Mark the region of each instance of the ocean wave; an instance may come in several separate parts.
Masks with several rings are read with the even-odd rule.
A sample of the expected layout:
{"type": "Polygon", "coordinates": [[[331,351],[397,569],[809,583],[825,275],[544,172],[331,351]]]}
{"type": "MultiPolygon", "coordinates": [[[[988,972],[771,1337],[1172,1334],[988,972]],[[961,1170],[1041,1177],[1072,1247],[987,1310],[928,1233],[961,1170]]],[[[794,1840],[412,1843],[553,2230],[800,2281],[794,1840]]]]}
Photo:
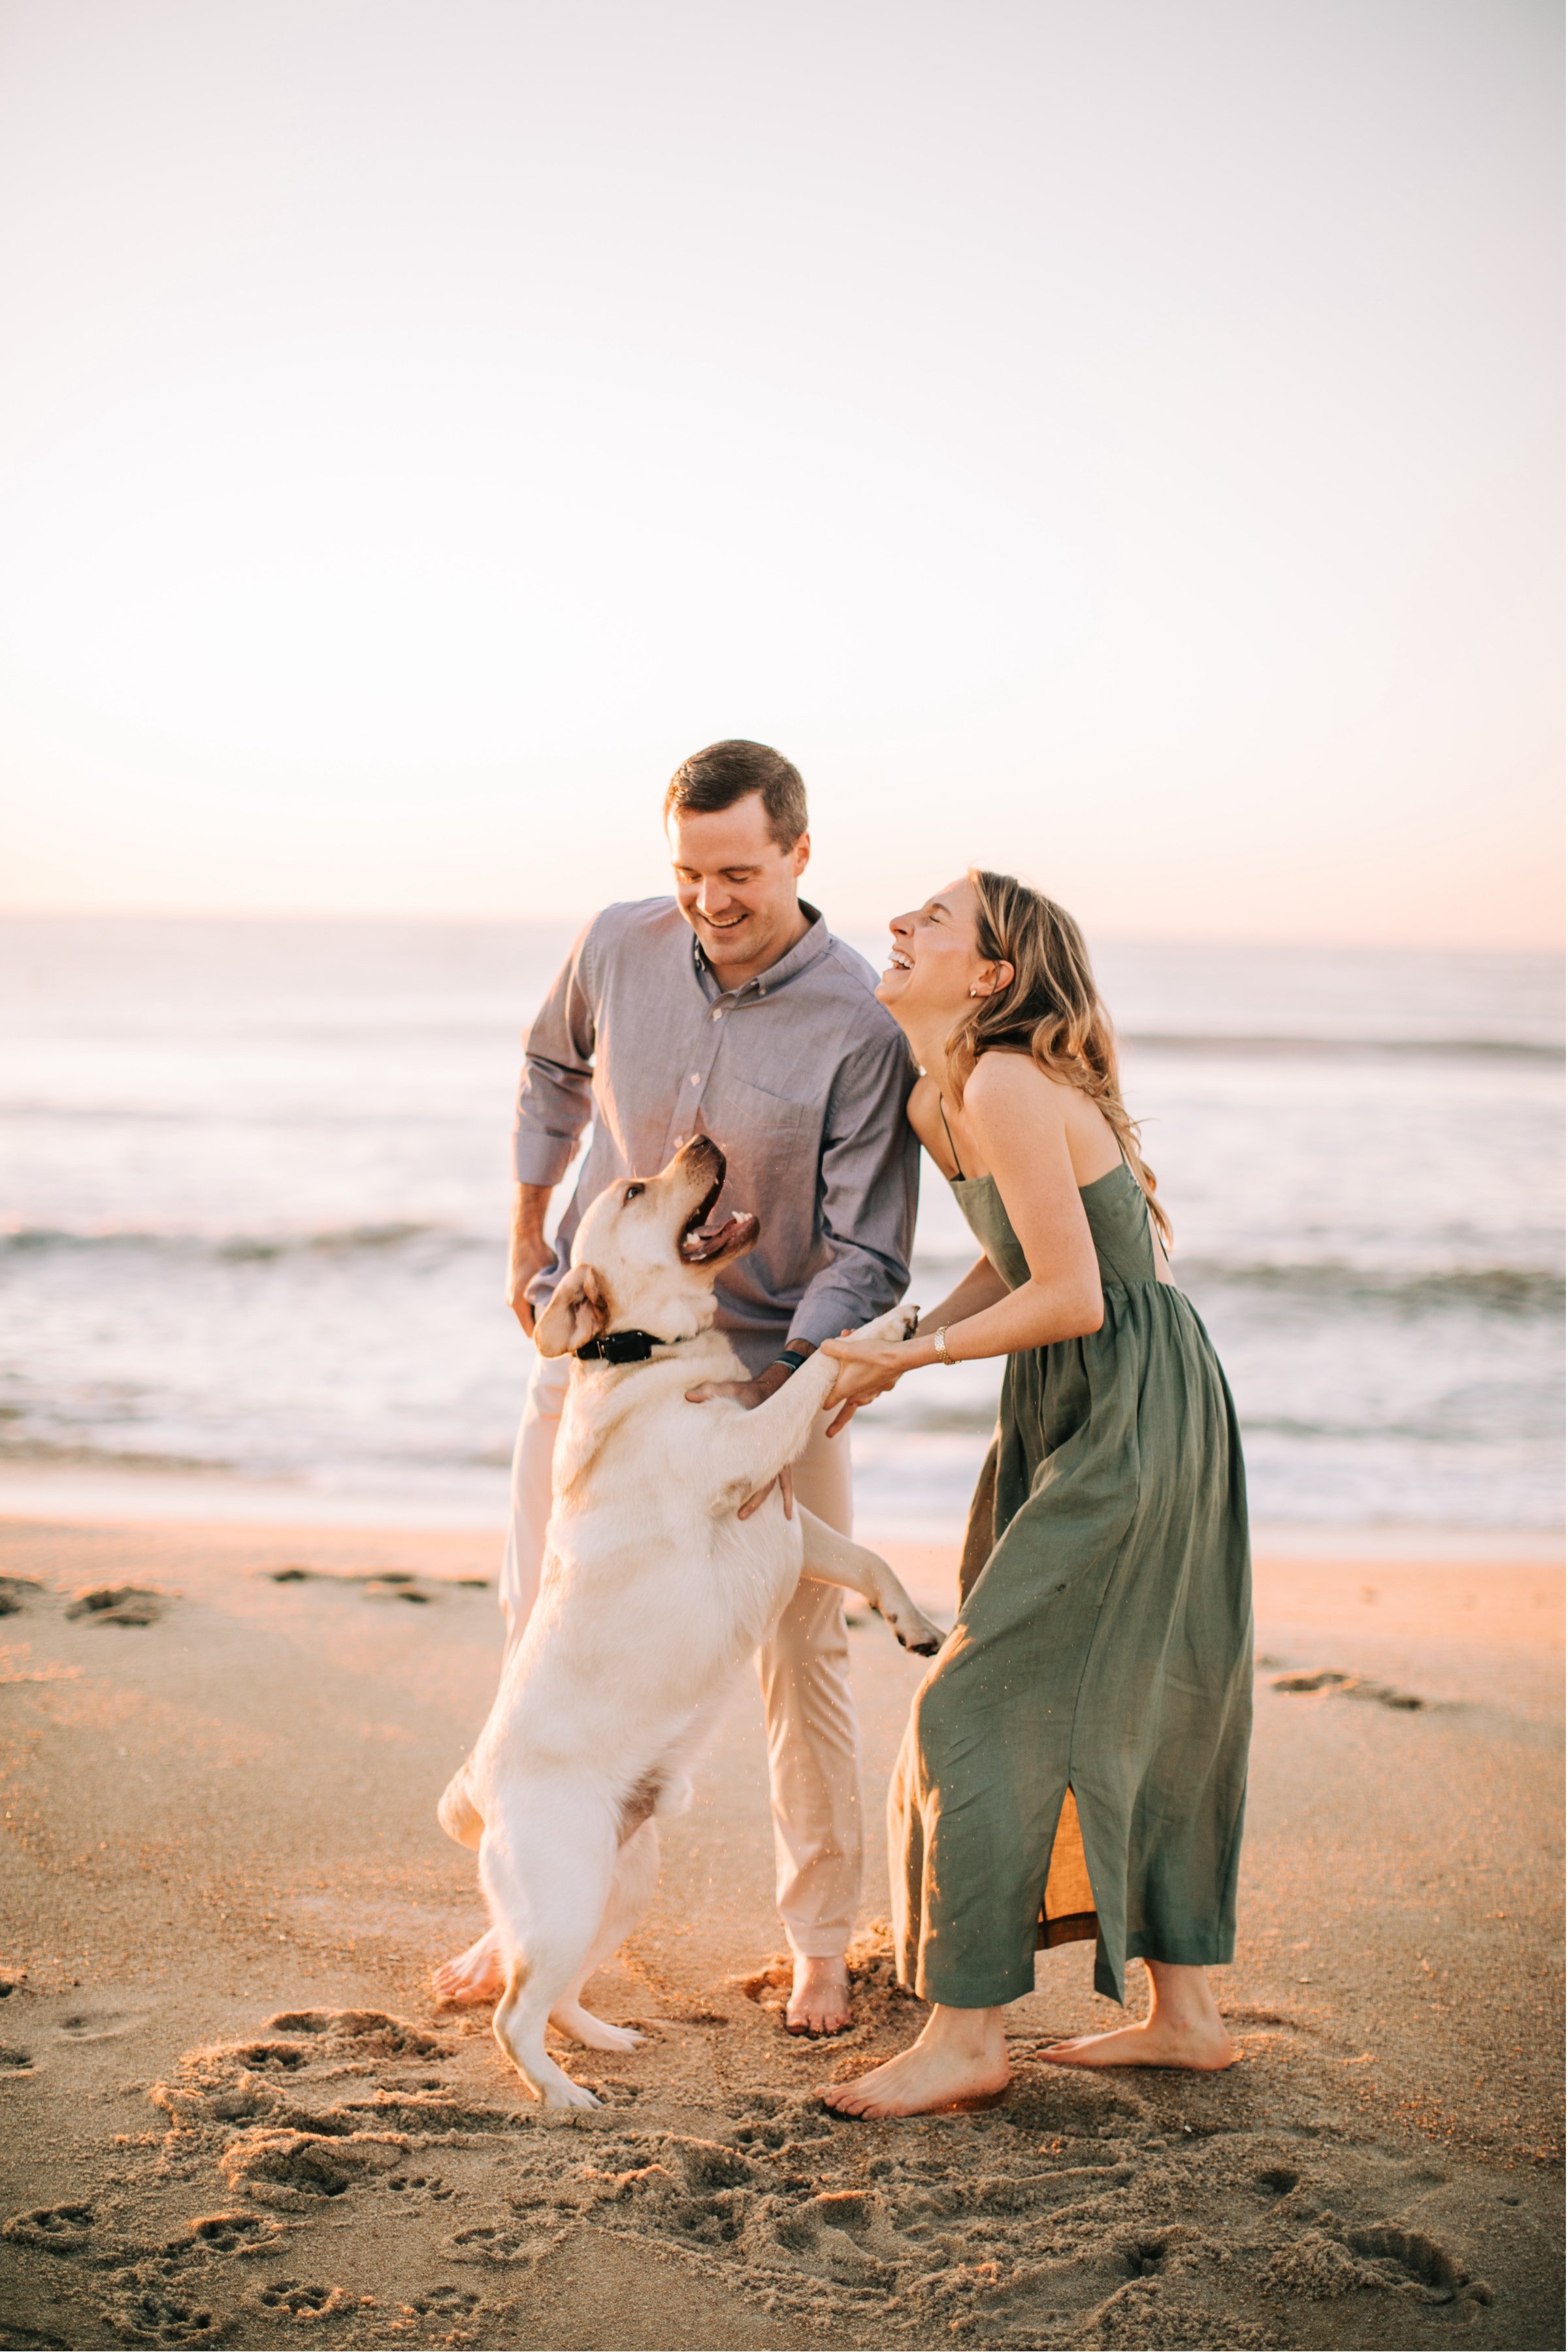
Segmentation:
{"type": "MultiPolygon", "coordinates": [[[[1352,1421],[1280,1414],[1268,1415],[1239,1413],[1240,1429],[1248,1440],[1269,1435],[1308,1444],[1330,1443],[1355,1446],[1381,1444],[1496,1448],[1500,1432],[1484,1423],[1468,1425],[1455,1416],[1438,1415],[1375,1421],[1363,1419],[1352,1421]]],[[[1534,1426],[1523,1426],[1517,1415],[1510,1416],[1507,1436],[1534,1439],[1553,1435],[1562,1419],[1551,1397],[1541,1398],[1534,1426]]]]}
{"type": "MultiPolygon", "coordinates": [[[[1415,1317],[1462,1310],[1513,1318],[1562,1316],[1565,1302],[1564,1276],[1557,1266],[1490,1263],[1384,1270],[1344,1259],[1269,1261],[1180,1256],[1175,1263],[1176,1282],[1200,1303],[1223,1292],[1332,1310],[1373,1308],[1415,1317]]],[[[146,1258],[190,1267],[322,1262],[364,1255],[395,1259],[402,1254],[423,1270],[434,1261],[472,1254],[500,1255],[501,1239],[439,1223],[394,1220],[289,1233],[207,1234],[130,1226],[85,1229],[37,1225],[0,1228],[0,1261],[89,1254],[146,1258]]],[[[910,1289],[917,1297],[951,1282],[970,1256],[924,1249],[917,1254],[910,1289]]]]}
{"type": "Polygon", "coordinates": [[[5,1431],[0,1431],[0,1463],[23,1464],[46,1466],[112,1468],[163,1473],[234,1473],[240,1465],[229,1458],[100,1445],[88,1441],[62,1441],[5,1431]]]}
{"type": "MultiPolygon", "coordinates": [[[[1341,1259],[1306,1260],[1227,1259],[1179,1254],[1173,1264],[1176,1285],[1200,1303],[1221,1291],[1336,1309],[1374,1307],[1418,1316],[1463,1309],[1511,1317],[1562,1316],[1565,1302],[1564,1275],[1554,1265],[1485,1263],[1387,1268],[1341,1259]]],[[[910,1286],[921,1298],[952,1283],[972,1261],[972,1253],[924,1250],[918,1252],[910,1286]]]]}
{"type": "Polygon", "coordinates": [[[444,1225],[416,1222],[390,1222],[386,1223],[331,1227],[299,1234],[205,1234],[140,1228],[108,1228],[91,1231],[26,1225],[0,1230],[0,1255],[92,1251],[138,1253],[220,1263],[266,1262],[290,1256],[319,1257],[396,1250],[416,1243],[448,1249],[499,1248],[499,1243],[444,1225]]]}
{"type": "Polygon", "coordinates": [[[1131,1031],[1119,1033],[1119,1044],[1137,1049],[1194,1055],[1219,1055],[1250,1058],[1404,1058],[1430,1059],[1478,1058],[1562,1067],[1565,1056],[1563,1044],[1507,1037],[1338,1037],[1296,1034],[1131,1031]]]}
{"type": "MultiPolygon", "coordinates": [[[[1393,1412],[1386,1419],[1370,1415],[1351,1419],[1239,1410],[1239,1425],[1248,1442],[1265,1435],[1313,1445],[1321,1444],[1494,1446],[1501,1440],[1552,1441],[1561,1421],[1560,1399],[1549,1389],[1519,1401],[1501,1402],[1489,1411],[1485,1398],[1422,1413],[1393,1412]]],[[[975,1397],[936,1403],[914,1397],[886,1409],[875,1433],[868,1416],[879,1412],[876,1406],[865,1408],[856,1421],[858,1441],[872,1435],[882,1440],[925,1441],[990,1434],[998,1418],[995,1399],[975,1397]]]]}
{"type": "Polygon", "coordinates": [[[1510,1316],[1561,1316],[1565,1304],[1564,1276],[1554,1268],[1496,1265],[1389,1271],[1339,1261],[1228,1264],[1222,1260],[1178,1259],[1174,1268],[1178,1284],[1198,1295],[1221,1289],[1247,1291],[1325,1306],[1376,1305],[1415,1315],[1461,1308],[1510,1316]]]}

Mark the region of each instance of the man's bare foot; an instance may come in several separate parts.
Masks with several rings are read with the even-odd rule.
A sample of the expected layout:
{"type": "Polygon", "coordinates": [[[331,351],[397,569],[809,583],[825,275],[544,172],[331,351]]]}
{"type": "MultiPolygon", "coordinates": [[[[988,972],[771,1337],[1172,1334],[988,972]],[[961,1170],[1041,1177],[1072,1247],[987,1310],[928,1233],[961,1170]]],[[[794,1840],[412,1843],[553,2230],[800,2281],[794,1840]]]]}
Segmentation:
{"type": "Polygon", "coordinates": [[[1235,2063],[1237,2053],[1225,2028],[1218,2021],[1179,2024],[1153,2016],[1139,2023],[1095,2035],[1075,2037],[1049,2046],[1038,2054],[1045,2063],[1089,2068],[1124,2065],[1183,2068],[1197,2071],[1222,2071],[1235,2063]]]}
{"type": "Polygon", "coordinates": [[[494,1928],[488,1930],[460,1955],[432,1971],[432,1984],[437,1999],[447,2006],[470,2006],[499,1999],[504,1988],[505,1978],[494,1928]]]}
{"type": "Polygon", "coordinates": [[[995,2105],[1005,2090],[1010,2078],[1000,2009],[968,2011],[937,2007],[915,2043],[891,2060],[855,2080],[820,2089],[825,2105],[843,2115],[871,2120],[995,2105]]]}
{"type": "Polygon", "coordinates": [[[785,2030],[793,2034],[816,2038],[839,2034],[850,2027],[851,2016],[847,1970],[843,1958],[805,1958],[797,1956],[795,1959],[793,1987],[784,2019],[785,2030]]]}
{"type": "Polygon", "coordinates": [[[1200,1967],[1144,1961],[1151,1983],[1152,2000],[1148,2017],[1138,2023],[1100,2034],[1074,2037],[1057,2043],[1039,2053],[1047,2063],[1090,2068],[1127,2064],[1219,2072],[1234,2063],[1237,2055],[1216,2007],[1205,1971],[1200,1967]]]}

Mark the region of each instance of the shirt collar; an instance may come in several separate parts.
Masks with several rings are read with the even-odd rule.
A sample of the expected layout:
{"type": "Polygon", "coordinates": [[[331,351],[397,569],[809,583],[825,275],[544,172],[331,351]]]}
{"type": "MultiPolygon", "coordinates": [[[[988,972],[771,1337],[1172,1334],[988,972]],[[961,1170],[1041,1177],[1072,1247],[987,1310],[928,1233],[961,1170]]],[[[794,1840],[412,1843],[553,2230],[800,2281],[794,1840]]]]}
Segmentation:
{"type": "Polygon", "coordinates": [[[804,898],[798,903],[809,919],[807,930],[788,952],[776,962],[735,990],[722,990],[694,933],[691,939],[693,967],[704,993],[710,1002],[731,995],[737,1003],[767,996],[814,964],[827,950],[831,938],[822,913],[804,898]]]}

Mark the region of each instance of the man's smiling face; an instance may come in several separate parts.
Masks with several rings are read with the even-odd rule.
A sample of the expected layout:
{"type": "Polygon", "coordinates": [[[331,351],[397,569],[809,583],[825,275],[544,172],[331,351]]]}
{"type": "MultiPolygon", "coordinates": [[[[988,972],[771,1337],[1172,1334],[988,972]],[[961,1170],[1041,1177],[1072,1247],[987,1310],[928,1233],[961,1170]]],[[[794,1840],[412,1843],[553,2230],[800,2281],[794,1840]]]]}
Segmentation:
{"type": "Polygon", "coordinates": [[[790,848],[782,848],[772,834],[762,797],[753,792],[721,812],[676,812],[668,827],[678,902],[714,971],[725,988],[739,986],[788,952],[805,928],[797,896],[797,882],[809,856],[809,836],[804,834],[790,848]]]}

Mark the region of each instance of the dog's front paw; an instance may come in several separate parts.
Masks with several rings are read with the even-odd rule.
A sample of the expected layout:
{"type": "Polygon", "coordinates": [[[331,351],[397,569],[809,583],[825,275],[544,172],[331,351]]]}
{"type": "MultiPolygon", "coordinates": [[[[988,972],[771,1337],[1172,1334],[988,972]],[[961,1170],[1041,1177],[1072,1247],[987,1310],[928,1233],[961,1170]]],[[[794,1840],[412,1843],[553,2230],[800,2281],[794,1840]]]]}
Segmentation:
{"type": "Polygon", "coordinates": [[[872,1320],[851,1335],[858,1340],[896,1342],[910,1337],[919,1320],[921,1312],[920,1307],[905,1303],[872,1320]]]}
{"type": "Polygon", "coordinates": [[[942,1632],[917,1610],[900,1611],[897,1620],[889,1621],[900,1644],[914,1654],[928,1656],[937,1654],[945,1638],[942,1632]]]}
{"type": "Polygon", "coordinates": [[[913,1654],[924,1656],[934,1655],[942,1647],[945,1636],[900,1589],[895,1595],[887,1595],[872,1604],[883,1617],[901,1646],[913,1654]]]}

